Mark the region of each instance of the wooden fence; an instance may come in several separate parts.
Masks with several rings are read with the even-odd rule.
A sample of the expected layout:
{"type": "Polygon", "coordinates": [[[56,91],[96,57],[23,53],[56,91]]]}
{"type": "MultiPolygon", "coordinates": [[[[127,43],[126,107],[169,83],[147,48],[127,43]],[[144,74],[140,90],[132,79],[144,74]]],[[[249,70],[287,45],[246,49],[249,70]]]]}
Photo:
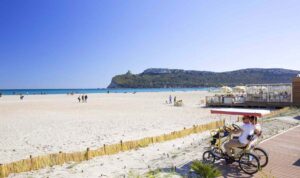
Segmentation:
{"type": "Polygon", "coordinates": [[[34,157],[30,156],[29,159],[25,159],[18,161],[6,164],[0,164],[0,178],[6,177],[12,173],[18,173],[36,170],[56,165],[61,165],[65,163],[72,162],[79,162],[91,159],[92,158],[105,155],[109,155],[116,154],[123,151],[126,151],[148,146],[154,143],[159,143],[184,137],[193,134],[215,129],[224,125],[225,121],[221,120],[202,125],[195,125],[190,128],[172,132],[167,134],[159,135],[161,136],[148,137],[137,140],[129,141],[120,141],[120,143],[109,145],[104,145],[100,148],[95,150],[90,150],[88,147],[85,151],[69,153],[65,153],[61,152],[47,155],[34,157]]]}
{"type": "Polygon", "coordinates": [[[276,110],[273,111],[268,114],[264,115],[262,119],[271,118],[279,116],[282,114],[289,112],[291,109],[290,107],[284,107],[284,108],[276,110]]]}

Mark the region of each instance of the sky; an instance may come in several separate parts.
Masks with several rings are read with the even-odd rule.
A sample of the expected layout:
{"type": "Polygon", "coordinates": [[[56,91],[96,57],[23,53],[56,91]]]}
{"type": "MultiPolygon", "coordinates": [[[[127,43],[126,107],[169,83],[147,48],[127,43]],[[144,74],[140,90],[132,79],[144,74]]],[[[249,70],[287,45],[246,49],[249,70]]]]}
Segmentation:
{"type": "Polygon", "coordinates": [[[0,0],[0,85],[0,89],[29,88],[98,88],[107,87],[114,75],[126,73],[129,69],[133,73],[139,73],[148,68],[170,68],[192,70],[200,70],[221,72],[245,68],[283,68],[300,70],[300,0],[253,0],[249,1],[233,0],[143,0],[43,0],[0,0]]]}

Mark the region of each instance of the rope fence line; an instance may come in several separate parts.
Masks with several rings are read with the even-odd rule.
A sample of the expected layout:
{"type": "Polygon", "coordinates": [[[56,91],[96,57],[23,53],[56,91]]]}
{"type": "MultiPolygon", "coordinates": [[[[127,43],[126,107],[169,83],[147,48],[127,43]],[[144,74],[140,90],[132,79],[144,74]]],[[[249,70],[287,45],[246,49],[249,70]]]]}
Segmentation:
{"type": "Polygon", "coordinates": [[[107,155],[112,155],[117,153],[136,149],[149,146],[150,144],[159,143],[172,140],[179,138],[185,137],[192,134],[199,133],[210,130],[218,128],[225,125],[225,120],[216,121],[202,125],[194,125],[193,127],[189,128],[178,131],[174,131],[170,133],[152,137],[146,137],[138,140],[128,141],[123,142],[122,139],[119,143],[108,145],[104,145],[98,149],[92,150],[88,148],[84,151],[79,152],[65,153],[62,152],[50,154],[47,155],[34,157],[30,155],[29,159],[25,159],[13,162],[6,164],[0,164],[0,178],[6,177],[12,173],[18,173],[31,171],[53,166],[56,165],[61,165],[65,163],[72,162],[80,162],[88,160],[92,158],[107,155]]]}

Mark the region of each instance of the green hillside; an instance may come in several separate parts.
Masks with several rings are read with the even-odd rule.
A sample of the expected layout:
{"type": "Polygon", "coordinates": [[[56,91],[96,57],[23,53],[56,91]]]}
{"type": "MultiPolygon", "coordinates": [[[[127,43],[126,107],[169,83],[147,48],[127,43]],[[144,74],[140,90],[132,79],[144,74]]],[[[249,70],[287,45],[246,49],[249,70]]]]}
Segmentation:
{"type": "Polygon", "coordinates": [[[291,70],[274,68],[275,69],[262,69],[258,68],[235,70],[237,71],[221,72],[195,71],[190,70],[168,69],[150,68],[139,74],[132,74],[129,72],[125,74],[114,76],[108,88],[169,88],[198,87],[216,87],[226,85],[231,86],[248,84],[273,83],[291,83],[293,77],[300,73],[300,71],[291,70]]]}

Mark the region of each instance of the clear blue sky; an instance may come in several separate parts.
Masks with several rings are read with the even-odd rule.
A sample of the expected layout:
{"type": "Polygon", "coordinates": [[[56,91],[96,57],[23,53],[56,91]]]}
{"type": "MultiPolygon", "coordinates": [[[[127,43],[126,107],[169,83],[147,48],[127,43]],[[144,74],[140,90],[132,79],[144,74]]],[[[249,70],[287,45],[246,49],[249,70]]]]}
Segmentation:
{"type": "Polygon", "coordinates": [[[93,0],[0,0],[0,58],[1,62],[0,79],[0,88],[91,88],[106,87],[114,75],[125,73],[128,69],[135,73],[141,73],[145,68],[155,67],[218,71],[225,71],[243,68],[258,67],[271,68],[276,67],[294,69],[300,69],[300,0],[253,0],[249,1],[235,0],[137,0],[131,1],[93,0]]]}

